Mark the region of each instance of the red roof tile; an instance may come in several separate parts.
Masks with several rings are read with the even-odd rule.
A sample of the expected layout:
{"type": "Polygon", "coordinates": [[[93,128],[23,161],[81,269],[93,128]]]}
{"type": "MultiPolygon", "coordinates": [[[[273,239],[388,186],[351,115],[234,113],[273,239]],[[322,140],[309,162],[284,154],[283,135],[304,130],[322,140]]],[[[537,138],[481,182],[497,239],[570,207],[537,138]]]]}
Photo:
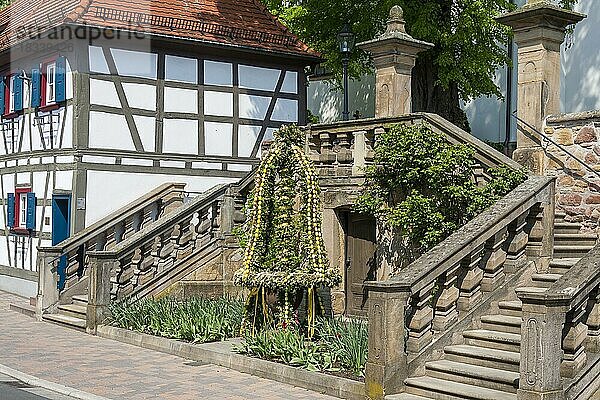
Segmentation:
{"type": "Polygon", "coordinates": [[[0,52],[24,39],[24,28],[29,30],[34,29],[41,31],[67,23],[82,24],[104,28],[125,29],[185,39],[192,39],[310,57],[319,57],[317,53],[304,44],[273,16],[259,0],[17,0],[0,12],[0,52]]]}

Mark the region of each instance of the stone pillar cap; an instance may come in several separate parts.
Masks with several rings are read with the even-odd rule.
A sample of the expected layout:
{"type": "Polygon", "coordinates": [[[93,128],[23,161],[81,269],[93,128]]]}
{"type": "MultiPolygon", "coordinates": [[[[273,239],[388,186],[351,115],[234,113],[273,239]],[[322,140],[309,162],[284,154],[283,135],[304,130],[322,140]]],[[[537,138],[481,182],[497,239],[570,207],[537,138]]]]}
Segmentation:
{"type": "Polygon", "coordinates": [[[530,0],[524,6],[514,11],[501,15],[495,19],[499,22],[517,29],[530,28],[531,26],[540,24],[545,26],[550,25],[563,29],[567,26],[579,22],[588,16],[581,13],[568,10],[545,0],[530,0]]]}
{"type": "Polygon", "coordinates": [[[395,4],[390,11],[386,31],[381,35],[375,39],[363,42],[357,44],[357,46],[369,52],[392,45],[402,46],[402,52],[411,55],[415,55],[434,46],[433,44],[423,41],[415,39],[406,32],[405,25],[405,21],[403,17],[403,9],[399,6],[395,4]]]}

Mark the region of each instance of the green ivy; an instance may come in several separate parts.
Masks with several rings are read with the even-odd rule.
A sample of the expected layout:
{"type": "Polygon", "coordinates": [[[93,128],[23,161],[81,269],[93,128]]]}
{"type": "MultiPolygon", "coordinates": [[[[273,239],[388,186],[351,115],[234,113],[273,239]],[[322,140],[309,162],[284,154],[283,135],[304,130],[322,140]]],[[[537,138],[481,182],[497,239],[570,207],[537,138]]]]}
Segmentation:
{"type": "Polygon", "coordinates": [[[524,170],[517,171],[504,167],[488,170],[492,181],[480,188],[475,182],[472,168],[474,164],[474,148],[464,144],[450,144],[443,135],[435,132],[427,124],[413,126],[397,124],[377,137],[374,160],[374,164],[366,169],[366,179],[356,207],[359,211],[373,215],[393,229],[401,239],[401,252],[405,261],[410,262],[417,258],[527,179],[524,170]]]}

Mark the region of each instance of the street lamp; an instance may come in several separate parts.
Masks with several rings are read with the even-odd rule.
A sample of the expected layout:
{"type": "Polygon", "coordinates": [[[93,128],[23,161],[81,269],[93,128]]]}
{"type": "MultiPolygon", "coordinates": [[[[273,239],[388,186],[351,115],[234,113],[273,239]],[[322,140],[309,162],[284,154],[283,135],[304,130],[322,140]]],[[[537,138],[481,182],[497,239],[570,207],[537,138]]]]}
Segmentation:
{"type": "Polygon", "coordinates": [[[348,23],[346,23],[338,35],[339,48],[342,56],[343,70],[343,82],[344,96],[343,120],[345,121],[349,120],[349,110],[348,87],[348,67],[350,58],[354,45],[355,38],[348,23]]]}

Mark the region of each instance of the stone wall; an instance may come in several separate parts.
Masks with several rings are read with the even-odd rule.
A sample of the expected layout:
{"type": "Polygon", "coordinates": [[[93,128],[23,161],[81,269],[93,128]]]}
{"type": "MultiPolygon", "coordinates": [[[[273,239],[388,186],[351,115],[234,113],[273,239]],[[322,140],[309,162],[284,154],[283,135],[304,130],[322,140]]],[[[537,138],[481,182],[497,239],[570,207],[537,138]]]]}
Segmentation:
{"type": "MultiPolygon", "coordinates": [[[[546,148],[546,175],[557,177],[556,205],[558,211],[562,210],[567,214],[566,221],[583,223],[585,231],[599,231],[600,209],[600,177],[558,147],[550,143],[546,148]]],[[[600,111],[592,111],[583,113],[565,114],[549,117],[546,122],[545,133],[556,142],[600,174],[600,111]]]]}

